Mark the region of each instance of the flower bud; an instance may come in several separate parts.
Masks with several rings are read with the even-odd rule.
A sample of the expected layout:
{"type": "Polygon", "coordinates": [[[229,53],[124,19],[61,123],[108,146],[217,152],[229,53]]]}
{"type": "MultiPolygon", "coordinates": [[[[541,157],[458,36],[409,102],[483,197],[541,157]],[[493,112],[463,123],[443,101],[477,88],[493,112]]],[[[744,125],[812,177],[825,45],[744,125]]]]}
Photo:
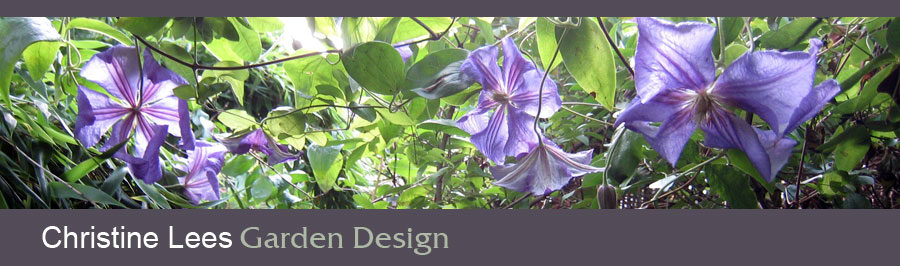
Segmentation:
{"type": "Polygon", "coordinates": [[[617,193],[615,187],[607,184],[608,185],[602,185],[598,188],[597,195],[598,203],[600,209],[616,209],[618,204],[617,203],[617,193]]]}

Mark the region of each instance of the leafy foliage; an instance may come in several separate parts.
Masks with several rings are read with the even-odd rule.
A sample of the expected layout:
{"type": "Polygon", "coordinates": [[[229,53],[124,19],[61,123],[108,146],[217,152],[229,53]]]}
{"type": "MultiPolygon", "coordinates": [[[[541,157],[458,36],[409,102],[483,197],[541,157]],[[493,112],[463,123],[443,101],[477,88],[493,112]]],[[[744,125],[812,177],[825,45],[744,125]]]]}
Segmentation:
{"type": "MultiPolygon", "coordinates": [[[[900,208],[900,109],[897,104],[900,81],[900,19],[854,17],[832,18],[667,18],[672,21],[697,21],[718,27],[712,51],[720,71],[745,52],[765,50],[805,50],[811,37],[825,41],[817,61],[816,83],[833,78],[840,82],[842,91],[819,115],[787,135],[798,142],[787,164],[770,183],[764,180],[742,152],[704,147],[702,131],[695,132],[675,166],[669,164],[637,133],[612,126],[618,113],[636,96],[632,67],[638,35],[635,23],[627,18],[304,18],[300,19],[252,18],[0,18],[0,204],[0,208],[350,208],[373,209],[557,208],[586,209],[599,208],[597,190],[605,185],[602,202],[608,207],[615,191],[617,208],[900,208]],[[175,89],[176,96],[189,102],[190,122],[197,139],[212,141],[261,129],[274,141],[302,154],[298,160],[271,165],[261,152],[227,154],[219,176],[221,199],[194,205],[185,195],[175,157],[185,157],[176,138],[169,138],[161,151],[163,180],[149,185],[133,176],[112,153],[130,146],[124,142],[106,153],[77,141],[73,130],[79,107],[76,100],[78,85],[103,93],[104,89],[78,75],[83,65],[94,55],[119,44],[149,49],[159,62],[189,83],[175,89]],[[470,134],[456,126],[455,121],[478,105],[481,85],[458,69],[473,49],[497,44],[505,37],[513,38],[527,58],[548,72],[547,81],[557,83],[564,107],[550,118],[538,120],[543,132],[565,151],[595,150],[591,165],[607,171],[576,178],[559,191],[538,197],[494,186],[489,161],[469,142],[470,134]]],[[[738,113],[758,128],[766,124],[754,114],[738,113]]]]}

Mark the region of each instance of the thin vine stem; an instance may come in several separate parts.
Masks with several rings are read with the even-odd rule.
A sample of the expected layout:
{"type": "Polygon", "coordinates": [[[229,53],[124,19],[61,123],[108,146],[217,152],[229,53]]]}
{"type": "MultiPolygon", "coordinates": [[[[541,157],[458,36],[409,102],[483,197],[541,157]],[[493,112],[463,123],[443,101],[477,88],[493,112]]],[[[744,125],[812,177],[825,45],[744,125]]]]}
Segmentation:
{"type": "Polygon", "coordinates": [[[566,111],[576,115],[583,118],[596,122],[600,123],[607,126],[614,126],[614,124],[585,115],[578,112],[570,108],[565,106],[561,106],[560,108],[566,111]]]}
{"type": "Polygon", "coordinates": [[[633,77],[635,73],[633,69],[630,65],[628,61],[620,50],[615,42],[611,37],[607,29],[603,23],[601,17],[596,17],[599,25],[607,40],[610,46],[613,48],[617,55],[631,75],[633,77]]]}
{"type": "MultiPolygon", "coordinates": [[[[533,129],[537,136],[540,136],[542,135],[539,129],[540,114],[542,109],[543,93],[544,85],[548,77],[549,71],[545,71],[543,76],[539,87],[538,100],[538,107],[533,126],[533,129]]],[[[560,45],[557,45],[555,52],[548,65],[552,66],[556,59],[559,53],[560,45]]],[[[568,28],[564,28],[562,33],[559,39],[562,40],[565,36],[567,34],[568,28]]],[[[543,137],[538,137],[539,145],[543,145],[543,137]]]]}

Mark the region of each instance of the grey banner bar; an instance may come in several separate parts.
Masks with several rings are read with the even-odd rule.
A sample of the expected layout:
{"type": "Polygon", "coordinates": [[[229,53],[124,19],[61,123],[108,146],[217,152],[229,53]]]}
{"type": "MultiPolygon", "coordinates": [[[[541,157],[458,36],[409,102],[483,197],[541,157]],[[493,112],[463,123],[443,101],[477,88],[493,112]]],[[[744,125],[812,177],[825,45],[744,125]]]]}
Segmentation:
{"type": "Polygon", "coordinates": [[[415,0],[351,0],[329,1],[238,0],[193,1],[171,0],[137,1],[130,4],[119,0],[44,0],[40,1],[5,1],[0,16],[407,16],[411,15],[420,16],[896,16],[900,15],[900,2],[879,0],[856,0],[852,1],[834,0],[800,1],[778,0],[729,1],[721,0],[651,0],[629,1],[543,0],[490,1],[480,0],[429,1],[415,0]]]}
{"type": "MultiPolygon", "coordinates": [[[[0,214],[0,261],[5,265],[101,264],[158,265],[261,265],[279,262],[291,265],[320,265],[324,263],[378,265],[509,265],[649,265],[653,264],[778,265],[846,264],[859,265],[892,261],[900,233],[897,229],[900,211],[822,210],[755,211],[751,210],[629,211],[503,211],[492,210],[424,211],[385,211],[335,210],[303,211],[275,210],[215,210],[211,211],[83,210],[48,211],[32,210],[2,210],[0,214]],[[51,226],[81,232],[111,232],[112,228],[124,226],[126,232],[157,233],[156,248],[47,248],[44,241],[52,245],[61,244],[62,233],[49,229],[44,239],[44,230],[51,226]],[[422,241],[433,247],[428,255],[417,255],[414,249],[396,241],[396,232],[403,239],[415,238],[420,233],[444,233],[447,243],[422,241]],[[202,239],[205,232],[213,232],[207,244],[224,243],[219,236],[226,232],[230,234],[231,247],[204,248],[198,241],[199,248],[170,249],[169,243],[184,245],[189,232],[197,232],[196,239],[202,239]],[[287,248],[247,248],[241,242],[241,232],[248,227],[258,227],[259,231],[248,231],[247,244],[255,245],[256,237],[275,232],[280,243],[283,232],[287,248]],[[389,233],[390,237],[381,243],[392,247],[376,248],[373,241],[368,248],[354,248],[354,241],[367,242],[367,233],[363,229],[358,240],[354,236],[354,227],[366,227],[374,234],[389,233]],[[342,248],[319,248],[311,248],[313,233],[325,233],[315,244],[327,247],[328,233],[342,234],[342,248]],[[290,243],[292,234],[303,232],[303,226],[307,229],[306,248],[293,248],[290,243]]],[[[304,241],[298,236],[295,241],[302,246],[304,241]]],[[[74,245],[72,237],[67,245],[74,245]]]]}

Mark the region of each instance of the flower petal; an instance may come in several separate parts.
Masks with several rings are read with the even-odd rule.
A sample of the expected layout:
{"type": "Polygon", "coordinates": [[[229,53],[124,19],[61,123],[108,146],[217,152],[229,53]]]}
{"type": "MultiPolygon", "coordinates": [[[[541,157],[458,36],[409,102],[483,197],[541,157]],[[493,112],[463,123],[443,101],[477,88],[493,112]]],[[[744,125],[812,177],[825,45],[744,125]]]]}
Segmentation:
{"type": "MultiPolygon", "coordinates": [[[[816,54],[822,44],[819,40],[811,38],[809,52],[793,52],[763,51],[745,54],[737,59],[723,72],[712,92],[719,96],[729,104],[749,111],[760,116],[780,137],[793,130],[799,123],[793,119],[795,110],[805,103],[807,109],[815,106],[814,99],[807,100],[807,95],[816,98],[825,98],[830,91],[820,92],[813,91],[813,86],[816,64],[816,54]]],[[[798,120],[808,114],[810,110],[805,110],[796,116],[798,120]]]]}
{"type": "Polygon", "coordinates": [[[779,138],[772,130],[762,130],[755,128],[753,129],[757,134],[761,143],[766,150],[766,152],[769,156],[771,171],[770,178],[766,179],[771,182],[777,174],[789,160],[793,151],[794,146],[796,146],[797,142],[791,138],[785,137],[779,138]]]}
{"type": "Polygon", "coordinates": [[[835,97],[841,90],[837,81],[833,79],[823,82],[812,89],[808,95],[801,100],[799,105],[791,117],[790,122],[785,128],[785,134],[812,118],[821,111],[825,104],[835,97]]]}
{"type": "Polygon", "coordinates": [[[79,85],[77,93],[77,102],[79,110],[74,129],[76,136],[85,146],[90,147],[96,145],[102,135],[106,132],[118,121],[124,116],[130,113],[130,109],[119,104],[113,101],[106,95],[79,85]]]}
{"type": "Polygon", "coordinates": [[[168,125],[169,134],[178,137],[182,137],[181,120],[182,116],[187,116],[179,110],[179,103],[185,101],[173,95],[149,104],[145,104],[141,109],[141,114],[146,118],[149,123],[157,125],[168,125]]]}
{"type": "Polygon", "coordinates": [[[196,141],[196,149],[187,151],[188,159],[179,159],[185,163],[185,167],[188,171],[186,176],[178,178],[180,183],[184,185],[186,193],[193,203],[197,204],[202,200],[218,200],[220,197],[217,175],[223,166],[224,160],[224,154],[227,150],[223,145],[219,144],[202,141],[196,141]]]}
{"type": "Polygon", "coordinates": [[[254,130],[256,131],[245,132],[242,134],[236,132],[230,135],[226,134],[220,134],[213,137],[226,147],[228,151],[234,154],[243,154],[247,153],[251,149],[251,145],[245,142],[245,139],[249,137],[251,134],[255,134],[258,131],[254,130]]]}
{"type": "Polygon", "coordinates": [[[502,106],[494,111],[485,129],[480,132],[472,135],[471,140],[478,150],[482,152],[487,158],[493,161],[497,164],[503,164],[506,154],[505,149],[509,136],[509,125],[507,115],[508,110],[507,106],[502,106]]]}
{"type": "Polygon", "coordinates": [[[539,143],[538,136],[534,130],[534,117],[520,110],[510,107],[508,111],[508,123],[509,129],[508,138],[504,150],[505,155],[517,157],[521,154],[526,153],[539,143]]]}
{"type": "Polygon", "coordinates": [[[645,122],[662,122],[668,119],[668,118],[686,107],[691,97],[682,90],[668,90],[658,94],[652,99],[648,101],[642,101],[639,96],[633,100],[626,109],[619,114],[615,123],[615,127],[624,122],[642,121],[645,122]]]}
{"type": "Polygon", "coordinates": [[[498,48],[494,46],[486,46],[477,49],[470,54],[460,67],[460,72],[472,77],[481,84],[484,89],[496,92],[505,92],[501,84],[501,73],[498,63],[497,65],[498,48]]]}
{"type": "Polygon", "coordinates": [[[744,151],[750,161],[766,180],[771,181],[790,156],[792,149],[796,142],[788,138],[781,138],[771,131],[763,131],[753,128],[745,121],[730,112],[720,109],[713,109],[708,120],[701,123],[701,128],[707,133],[704,144],[709,147],[726,149],[735,148],[744,151]]]}
{"type": "Polygon", "coordinates": [[[587,173],[603,171],[603,169],[594,167],[589,165],[592,155],[592,150],[584,151],[574,154],[570,154],[563,151],[549,140],[545,139],[543,143],[537,145],[516,164],[505,166],[495,166],[491,167],[492,176],[497,180],[493,184],[521,192],[530,192],[535,195],[544,195],[560,189],[566,185],[573,177],[582,175],[587,173]]]}
{"type": "Polygon", "coordinates": [[[456,126],[465,131],[471,135],[473,135],[482,131],[486,128],[490,119],[491,115],[490,109],[476,108],[476,109],[464,115],[456,122],[456,126]]]}
{"type": "Polygon", "coordinates": [[[95,55],[85,64],[80,73],[82,77],[98,84],[106,90],[109,94],[126,102],[132,106],[137,106],[137,88],[141,72],[139,62],[135,48],[121,45],[117,45],[95,55]]]}
{"type": "Polygon", "coordinates": [[[511,95],[519,89],[537,89],[537,87],[530,88],[519,86],[525,81],[523,74],[536,70],[536,66],[531,61],[524,58],[514,42],[511,38],[507,37],[502,39],[501,43],[504,55],[503,62],[503,67],[502,71],[504,84],[506,85],[505,92],[511,95]]]}
{"type": "Polygon", "coordinates": [[[272,165],[296,160],[300,157],[300,153],[290,153],[288,146],[279,144],[269,136],[265,136],[268,138],[268,146],[262,148],[262,150],[267,156],[267,164],[272,165]]]}
{"type": "Polygon", "coordinates": [[[561,99],[558,92],[557,84],[549,77],[544,81],[544,72],[534,69],[527,72],[521,73],[510,97],[510,101],[513,105],[522,110],[529,115],[534,116],[538,116],[538,107],[540,103],[540,118],[549,118],[555,114],[561,107],[561,99]],[[541,100],[537,97],[542,89],[541,100]],[[543,89],[540,88],[543,80],[543,89]]]}
{"type": "Polygon", "coordinates": [[[625,122],[626,128],[642,134],[654,149],[673,166],[677,163],[685,144],[696,129],[692,109],[683,107],[685,94],[679,90],[670,90],[657,95],[650,101],[642,103],[639,97],[634,99],[630,105],[618,116],[615,126],[625,122]],[[650,122],[662,122],[659,127],[651,125],[650,122]]]}
{"type": "Polygon", "coordinates": [[[636,18],[639,31],[639,36],[635,58],[635,83],[638,94],[645,102],[651,99],[658,93],[666,90],[684,88],[696,90],[702,89],[711,84],[715,77],[715,68],[711,51],[712,40],[715,33],[715,28],[707,24],[696,22],[686,22],[674,24],[652,18],[636,18]]]}
{"type": "MultiPolygon", "coordinates": [[[[135,147],[134,145],[136,155],[141,156],[143,155],[148,145],[149,140],[153,138],[155,133],[154,129],[158,124],[151,122],[150,118],[142,114],[142,115],[136,117],[135,120],[135,135],[134,133],[135,147]]],[[[165,125],[167,129],[169,128],[167,123],[161,123],[160,125],[165,125]]]]}
{"type": "Polygon", "coordinates": [[[191,128],[190,115],[187,101],[183,100],[179,100],[178,104],[179,122],[179,127],[181,131],[181,147],[186,150],[190,150],[194,149],[195,145],[194,135],[191,128]]]}
{"type": "Polygon", "coordinates": [[[188,84],[186,80],[171,70],[161,67],[153,57],[149,49],[146,49],[144,55],[144,69],[145,77],[142,103],[152,103],[158,100],[170,97],[174,97],[174,89],[179,86],[188,84]]]}
{"type": "Polygon", "coordinates": [[[403,45],[395,48],[396,51],[400,54],[402,59],[403,59],[403,62],[407,62],[407,61],[413,54],[411,48],[407,45],[403,45]]]}
{"type": "Polygon", "coordinates": [[[153,184],[162,178],[162,174],[159,155],[159,151],[162,144],[165,141],[167,126],[163,125],[154,127],[152,133],[154,137],[148,141],[146,148],[147,152],[140,157],[136,157],[125,154],[121,157],[128,165],[129,169],[134,177],[139,179],[148,184],[153,184]]]}
{"type": "MultiPolygon", "coordinates": [[[[104,144],[100,150],[104,151],[108,150],[116,145],[125,141],[130,137],[132,132],[134,129],[135,119],[135,115],[129,114],[122,120],[114,124],[110,137],[104,144]]],[[[127,155],[126,149],[122,147],[115,155],[116,157],[121,159],[124,158],[123,155],[127,155]]]]}

